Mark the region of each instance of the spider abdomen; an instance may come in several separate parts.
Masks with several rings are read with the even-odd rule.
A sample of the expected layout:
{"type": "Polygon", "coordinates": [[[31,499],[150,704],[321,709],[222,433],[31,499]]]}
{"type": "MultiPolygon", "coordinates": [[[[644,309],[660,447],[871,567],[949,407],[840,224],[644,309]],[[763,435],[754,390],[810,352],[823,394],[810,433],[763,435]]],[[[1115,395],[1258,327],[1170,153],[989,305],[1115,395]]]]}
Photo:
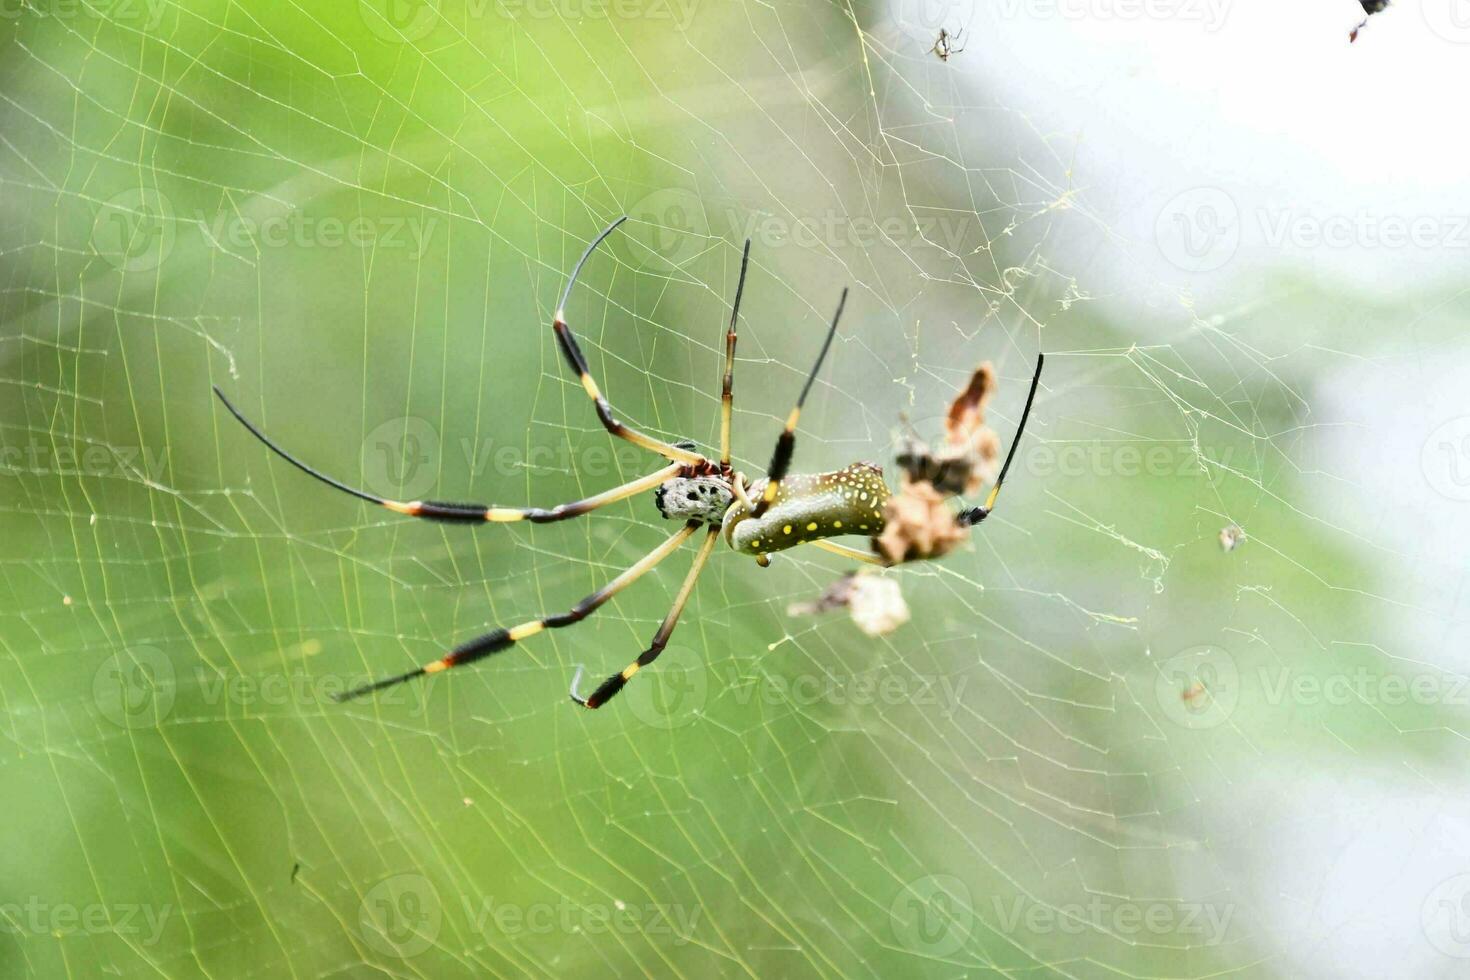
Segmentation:
{"type": "MultiPolygon", "coordinates": [[[[880,533],[884,526],[883,510],[891,493],[883,480],[881,469],[869,463],[855,463],[841,470],[826,473],[788,476],[780,483],[776,497],[762,516],[754,518],[741,503],[732,507],[724,522],[727,543],[738,552],[757,555],[781,551],[809,541],[849,534],[871,536],[880,533]]],[[[750,499],[757,500],[763,492],[765,481],[756,481],[749,490],[750,499]]]]}

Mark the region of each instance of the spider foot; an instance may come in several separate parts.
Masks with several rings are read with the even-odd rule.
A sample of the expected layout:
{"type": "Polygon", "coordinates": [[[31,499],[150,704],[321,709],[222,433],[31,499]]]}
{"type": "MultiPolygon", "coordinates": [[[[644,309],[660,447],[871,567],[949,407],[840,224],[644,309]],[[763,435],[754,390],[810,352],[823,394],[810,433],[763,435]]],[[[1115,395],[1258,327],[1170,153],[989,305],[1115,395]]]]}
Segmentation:
{"type": "Polygon", "coordinates": [[[570,686],[570,696],[572,701],[583,707],[589,707],[587,698],[581,696],[578,692],[579,685],[585,669],[582,665],[578,665],[570,686]]]}
{"type": "Polygon", "coordinates": [[[989,515],[990,511],[986,508],[982,506],[963,511],[956,515],[956,521],[962,527],[971,527],[979,524],[989,515]]]}

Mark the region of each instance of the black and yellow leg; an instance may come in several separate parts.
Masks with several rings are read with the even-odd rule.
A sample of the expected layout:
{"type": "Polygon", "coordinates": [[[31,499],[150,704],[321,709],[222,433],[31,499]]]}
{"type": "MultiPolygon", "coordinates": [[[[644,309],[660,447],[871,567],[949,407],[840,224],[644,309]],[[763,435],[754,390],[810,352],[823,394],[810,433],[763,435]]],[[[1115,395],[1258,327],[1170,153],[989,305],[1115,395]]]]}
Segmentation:
{"type": "Polygon", "coordinates": [[[738,315],[747,272],[751,243],[748,238],[745,243],[730,322],[726,336],[726,350],[721,399],[721,463],[728,465],[731,460],[731,451],[733,404],[733,375],[737,337],[738,315]]]}
{"type": "Polygon", "coordinates": [[[521,508],[469,503],[434,501],[400,501],[388,499],[348,485],[316,469],[284,449],[268,437],[233,405],[219,388],[213,389],[224,405],[245,428],[275,454],[310,476],[336,489],[399,514],[435,521],[456,523],[510,522],[526,520],[535,523],[555,522],[580,516],[605,505],[655,488],[681,471],[683,464],[675,462],[647,476],[585,499],[548,508],[521,508]]]}
{"type": "Polygon", "coordinates": [[[549,523],[578,517],[606,505],[656,488],[682,471],[684,464],[675,462],[649,475],[584,499],[547,508],[523,508],[423,501],[402,502],[384,501],[383,506],[398,513],[434,520],[457,522],[483,522],[504,523],[524,521],[535,523],[549,523]]]}
{"type": "Polygon", "coordinates": [[[590,374],[586,360],[566,319],[565,306],[580,271],[599,244],[627,219],[626,215],[614,221],[591,242],[575,266],[563,293],[554,318],[553,327],[558,342],[570,366],[579,376],[581,384],[593,402],[600,420],[609,433],[673,460],[688,464],[699,464],[707,462],[702,455],[650,436],[628,426],[613,415],[611,407],[590,374]]]}
{"type": "Polygon", "coordinates": [[[958,522],[965,526],[973,526],[980,523],[988,517],[993,508],[1021,442],[1037,391],[1044,363],[1044,354],[1039,354],[1035,370],[1015,436],[997,479],[988,496],[984,505],[960,512],[957,516],[958,522]]]}
{"type": "Polygon", "coordinates": [[[509,628],[499,628],[472,639],[456,647],[442,658],[411,671],[366,684],[335,696],[334,701],[348,701],[417,678],[471,663],[507,649],[520,641],[549,629],[561,628],[581,621],[622,590],[653,568],[689,538],[699,526],[699,522],[691,521],[647,555],[597,591],[587,596],[566,612],[528,621],[509,628]]]}
{"type": "Polygon", "coordinates": [[[768,471],[767,479],[764,490],[754,509],[753,516],[760,517],[777,497],[781,480],[787,475],[794,452],[795,434],[802,408],[831,345],[846,301],[848,290],[844,288],[831,324],[816,362],[805,382],[794,407],[777,442],[768,471]]]}
{"type": "Polygon", "coordinates": [[[570,693],[573,701],[589,709],[599,708],[618,693],[638,671],[654,661],[665,648],[681,614],[708,559],[718,541],[720,529],[712,525],[708,531],[706,539],[698,552],[669,612],[658,629],[648,649],[622,671],[609,677],[590,696],[583,698],[576,692],[581,673],[580,667],[573,679],[570,693]]]}

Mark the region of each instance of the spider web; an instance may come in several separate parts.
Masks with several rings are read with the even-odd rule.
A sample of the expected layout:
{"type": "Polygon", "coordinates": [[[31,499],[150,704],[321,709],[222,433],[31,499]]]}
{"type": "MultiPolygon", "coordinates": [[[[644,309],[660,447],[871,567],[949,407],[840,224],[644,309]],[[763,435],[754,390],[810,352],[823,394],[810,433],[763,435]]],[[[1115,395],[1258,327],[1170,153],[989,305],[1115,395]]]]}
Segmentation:
{"type": "Polygon", "coordinates": [[[1207,301],[1138,258],[1155,245],[1119,232],[1126,210],[1151,211],[1076,164],[1082,138],[1029,117],[980,68],[1003,23],[967,7],[667,2],[261,5],[85,1],[16,7],[0,26],[0,254],[3,258],[0,767],[10,806],[0,854],[0,963],[7,974],[159,976],[1056,976],[1385,975],[1384,948],[1431,971],[1455,966],[1463,849],[1461,659],[1449,654],[1460,618],[1463,559],[1444,543],[1421,544],[1385,515],[1446,505],[1428,467],[1436,409],[1384,421],[1366,408],[1418,382],[1422,355],[1455,351],[1455,293],[1406,315],[1286,274],[1207,301]],[[1002,379],[990,423],[1008,441],[1037,351],[1051,355],[1029,434],[999,510],[960,554],[896,571],[913,619],[888,637],[866,638],[845,615],[788,616],[847,569],[830,555],[794,550],[765,568],[718,551],[665,655],[605,711],[574,711],[565,690],[577,666],[600,678],[643,650],[682,580],[692,545],[576,628],[549,633],[477,667],[339,707],[331,692],[421,663],[486,628],[568,608],[670,534],[645,495],[568,524],[467,529],[406,521],[326,490],[270,456],[212,402],[217,383],[282,443],[331,473],[385,495],[552,506],[648,473],[658,461],[608,437],[555,351],[547,321],[571,262],[608,219],[633,216],[589,265],[567,311],[619,416],[658,436],[716,446],[724,327],[744,237],[754,239],[735,380],[736,464],[758,475],[843,285],[854,287],[841,334],[802,418],[797,470],[890,460],[900,417],[932,437],[951,394],[988,358],[1002,379]],[[941,25],[968,27],[966,50],[944,63],[926,50],[941,25]],[[1233,522],[1248,538],[1225,554],[1216,535],[1233,522]],[[1392,696],[1394,679],[1427,685],[1428,695],[1392,696]]]}

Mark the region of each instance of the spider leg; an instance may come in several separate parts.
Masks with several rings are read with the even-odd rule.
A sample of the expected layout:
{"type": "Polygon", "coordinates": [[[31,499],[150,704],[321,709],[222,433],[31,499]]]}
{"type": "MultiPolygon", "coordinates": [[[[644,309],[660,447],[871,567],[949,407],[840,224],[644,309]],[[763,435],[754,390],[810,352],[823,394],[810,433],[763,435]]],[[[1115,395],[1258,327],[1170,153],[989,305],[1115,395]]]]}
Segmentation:
{"type": "Polygon", "coordinates": [[[728,465],[731,459],[731,443],[733,404],[733,380],[734,360],[737,337],[737,319],[747,272],[751,243],[747,238],[742,257],[740,273],[729,326],[726,337],[726,354],[721,397],[721,463],[728,465]]]}
{"type": "Polygon", "coordinates": [[[743,472],[736,471],[732,484],[732,490],[737,502],[748,511],[753,511],[753,506],[747,495],[747,488],[743,472]]]}
{"type": "Polygon", "coordinates": [[[649,571],[687,540],[700,525],[698,521],[691,521],[648,554],[597,591],[585,597],[568,611],[525,622],[511,628],[498,628],[459,645],[442,658],[408,672],[372,682],[334,696],[337,702],[348,701],[413,679],[471,663],[507,649],[516,643],[545,630],[569,626],[585,618],[623,589],[649,571]]]}
{"type": "Polygon", "coordinates": [[[794,451],[795,431],[802,408],[831,345],[846,301],[848,290],[844,288],[838,305],[817,360],[807,378],[794,407],[777,442],[768,471],[767,481],[761,498],[756,505],[753,516],[760,517],[776,498],[780,483],[788,471],[794,451]]]}
{"type": "Polygon", "coordinates": [[[573,679],[570,693],[573,701],[589,709],[599,708],[616,695],[639,670],[651,663],[662,653],[692,592],[696,582],[718,540],[720,527],[712,525],[708,530],[706,539],[698,552],[669,612],[658,629],[648,649],[622,671],[609,677],[590,696],[583,698],[576,691],[581,675],[580,667],[573,679]]]}
{"type": "Polygon", "coordinates": [[[696,466],[707,461],[702,455],[655,438],[628,426],[613,415],[611,407],[590,374],[586,360],[565,317],[565,306],[582,268],[596,248],[628,218],[624,215],[605,228],[588,246],[574,268],[563,293],[554,318],[553,329],[565,356],[572,369],[578,373],[582,386],[594,403],[599,419],[610,434],[673,460],[696,466]]]}
{"type": "Polygon", "coordinates": [[[979,523],[988,517],[995,504],[1004,481],[1018,450],[1033,405],[1044,363],[1044,354],[1038,354],[1037,364],[1020,420],[1017,431],[997,479],[984,505],[961,512],[957,515],[957,519],[961,524],[971,526],[979,523]]]}
{"type": "Polygon", "coordinates": [[[829,552],[849,559],[877,565],[884,567],[891,567],[889,563],[880,556],[875,554],[826,540],[818,539],[807,543],[829,552]]]}
{"type": "Polygon", "coordinates": [[[319,481],[353,496],[400,514],[432,520],[455,523],[506,522],[526,520],[536,523],[554,522],[579,516],[605,505],[656,487],[682,470],[684,464],[675,462],[649,475],[588,498],[547,508],[522,508],[494,506],[474,503],[457,503],[433,501],[398,501],[384,498],[344,483],[316,469],[278,445],[244,415],[216,385],[214,391],[224,405],[247,430],[278,456],[319,481]]]}

